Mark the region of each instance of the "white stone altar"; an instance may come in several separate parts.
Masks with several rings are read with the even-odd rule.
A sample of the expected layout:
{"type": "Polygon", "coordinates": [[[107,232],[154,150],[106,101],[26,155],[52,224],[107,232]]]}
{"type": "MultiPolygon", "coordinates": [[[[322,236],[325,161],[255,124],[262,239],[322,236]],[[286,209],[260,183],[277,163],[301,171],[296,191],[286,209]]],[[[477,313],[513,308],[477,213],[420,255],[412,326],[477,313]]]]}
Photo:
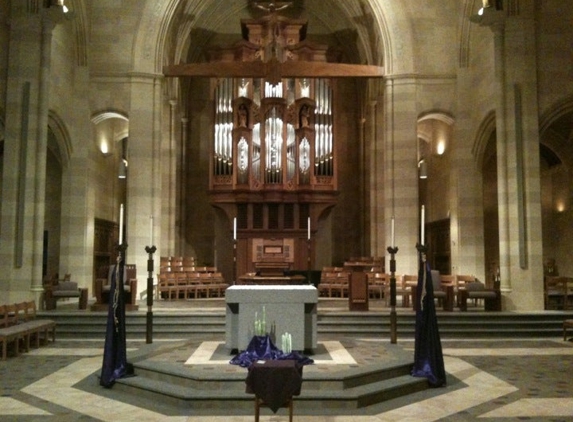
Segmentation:
{"type": "Polygon", "coordinates": [[[254,323],[256,315],[258,319],[262,319],[263,305],[266,316],[266,329],[277,347],[281,348],[280,339],[282,334],[288,331],[292,336],[292,350],[297,351],[311,350],[316,348],[317,342],[317,314],[318,292],[314,286],[306,285],[289,286],[285,285],[236,285],[228,288],[225,293],[226,299],[226,347],[240,351],[246,350],[249,342],[254,334],[254,323]]]}

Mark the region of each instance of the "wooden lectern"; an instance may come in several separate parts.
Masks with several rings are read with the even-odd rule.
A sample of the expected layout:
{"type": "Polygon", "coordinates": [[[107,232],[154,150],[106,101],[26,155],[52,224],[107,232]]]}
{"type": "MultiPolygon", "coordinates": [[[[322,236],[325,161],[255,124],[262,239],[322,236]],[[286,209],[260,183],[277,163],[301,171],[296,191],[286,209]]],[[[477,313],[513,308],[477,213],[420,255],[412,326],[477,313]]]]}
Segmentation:
{"type": "Polygon", "coordinates": [[[350,273],[349,288],[348,299],[349,297],[349,311],[369,311],[368,297],[369,298],[367,273],[372,269],[372,263],[362,262],[346,262],[344,265],[344,269],[350,273]]]}

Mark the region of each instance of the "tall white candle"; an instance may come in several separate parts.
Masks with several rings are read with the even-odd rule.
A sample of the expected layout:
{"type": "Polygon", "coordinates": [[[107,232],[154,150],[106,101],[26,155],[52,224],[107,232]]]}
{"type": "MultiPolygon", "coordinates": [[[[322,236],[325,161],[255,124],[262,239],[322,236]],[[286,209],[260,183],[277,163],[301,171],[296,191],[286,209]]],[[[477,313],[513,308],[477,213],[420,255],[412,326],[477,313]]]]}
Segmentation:
{"type": "Polygon", "coordinates": [[[392,216],[391,221],[391,245],[393,249],[395,246],[395,220],[394,216],[392,216]]]}
{"type": "Polygon", "coordinates": [[[119,244],[122,245],[123,243],[123,230],[124,210],[124,206],[122,203],[120,206],[119,231],[119,244]]]}
{"type": "Polygon", "coordinates": [[[154,231],[153,222],[153,215],[150,215],[150,246],[153,246],[153,229],[154,231]]]}
{"type": "Polygon", "coordinates": [[[421,243],[422,247],[424,245],[425,233],[425,209],[424,205],[422,205],[421,212],[421,243]]]}
{"type": "Polygon", "coordinates": [[[307,222],[307,237],[309,241],[311,238],[311,222],[310,217],[308,217],[307,222]]]}
{"type": "Polygon", "coordinates": [[[237,241],[237,221],[236,216],[233,221],[233,240],[237,241]]]}

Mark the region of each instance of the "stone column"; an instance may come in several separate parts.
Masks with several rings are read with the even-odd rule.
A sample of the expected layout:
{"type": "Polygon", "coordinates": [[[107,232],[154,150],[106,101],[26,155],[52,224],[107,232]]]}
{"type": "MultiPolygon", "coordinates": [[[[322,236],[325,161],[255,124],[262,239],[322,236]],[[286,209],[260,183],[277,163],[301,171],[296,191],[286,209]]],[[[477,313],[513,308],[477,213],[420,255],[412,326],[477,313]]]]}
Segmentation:
{"type": "Polygon", "coordinates": [[[175,255],[176,234],[177,204],[177,174],[176,170],[177,166],[176,157],[176,110],[177,100],[169,100],[169,130],[169,141],[164,143],[162,150],[163,162],[165,164],[163,174],[164,182],[163,189],[165,193],[165,198],[162,202],[162,213],[164,217],[161,222],[163,237],[162,239],[164,255],[175,255]]]}
{"type": "Polygon", "coordinates": [[[511,283],[509,275],[510,268],[509,255],[510,244],[509,239],[508,187],[507,148],[507,139],[505,105],[505,68],[504,64],[505,48],[504,37],[503,33],[504,27],[502,20],[491,27],[494,34],[495,70],[495,86],[497,94],[496,99],[496,136],[497,158],[498,188],[498,210],[499,228],[501,288],[506,291],[511,290],[511,283]]]}
{"type": "Polygon", "coordinates": [[[389,228],[392,216],[395,216],[395,233],[396,245],[399,249],[396,259],[398,273],[405,274],[417,274],[418,264],[416,245],[420,230],[417,162],[415,152],[417,148],[417,140],[416,81],[407,77],[402,78],[386,76],[384,115],[386,115],[384,149],[384,164],[383,175],[376,175],[376,180],[384,180],[384,202],[377,205],[385,208],[384,219],[389,228]]]}
{"type": "MultiPolygon", "coordinates": [[[[161,189],[161,115],[162,101],[160,76],[140,74],[131,78],[131,100],[129,122],[127,193],[126,216],[127,229],[125,238],[128,244],[126,264],[136,264],[138,283],[137,294],[139,301],[147,296],[147,254],[144,248],[150,244],[150,215],[155,216],[154,220],[161,220],[161,201],[166,200],[168,196],[163,197],[161,189]]],[[[161,256],[162,244],[155,241],[157,248],[156,256],[161,256]]],[[[153,233],[154,239],[163,239],[160,233],[153,233]]]]}
{"type": "Polygon", "coordinates": [[[177,246],[176,250],[181,254],[186,255],[184,252],[185,242],[183,230],[185,218],[185,206],[184,195],[185,177],[186,161],[185,157],[186,151],[186,144],[188,133],[188,126],[189,120],[186,116],[181,119],[180,144],[178,153],[179,155],[177,171],[177,190],[178,194],[177,215],[177,221],[176,225],[177,229],[177,246]]]}
{"type": "Polygon", "coordinates": [[[521,5],[519,12],[511,15],[501,10],[485,9],[481,18],[474,18],[480,25],[489,27],[494,34],[497,152],[501,288],[504,293],[504,309],[543,309],[543,276],[541,230],[541,212],[539,166],[539,137],[535,40],[524,35],[534,33],[534,1],[524,1],[521,5]]]}
{"type": "Polygon", "coordinates": [[[31,289],[34,293],[43,291],[42,282],[42,267],[44,239],[45,198],[48,124],[49,100],[52,34],[55,27],[63,18],[64,13],[61,6],[52,6],[47,9],[43,9],[41,15],[42,32],[41,37],[40,78],[39,82],[38,99],[39,107],[36,130],[37,134],[36,140],[35,173],[34,221],[33,232],[33,247],[32,258],[33,272],[31,289]]]}
{"type": "Polygon", "coordinates": [[[11,6],[9,64],[6,97],[6,125],[4,146],[2,220],[0,250],[0,270],[2,274],[0,285],[0,299],[3,303],[30,299],[30,290],[37,299],[42,291],[42,254],[43,250],[47,133],[49,100],[50,68],[52,33],[55,26],[64,17],[62,7],[38,8],[23,2],[13,2],[11,6]]]}
{"type": "Polygon", "coordinates": [[[364,206],[368,207],[369,220],[369,224],[364,227],[369,229],[368,238],[364,240],[369,242],[369,248],[372,256],[382,256],[379,247],[379,239],[380,235],[378,222],[382,219],[383,208],[378,207],[378,199],[383,191],[383,184],[379,184],[375,174],[380,171],[379,167],[383,167],[383,163],[379,158],[383,143],[381,134],[378,137],[377,112],[376,101],[369,101],[367,118],[362,120],[360,126],[361,130],[366,131],[366,144],[368,147],[366,150],[366,156],[362,162],[364,167],[363,172],[368,174],[367,179],[365,180],[368,198],[365,198],[364,206]]]}

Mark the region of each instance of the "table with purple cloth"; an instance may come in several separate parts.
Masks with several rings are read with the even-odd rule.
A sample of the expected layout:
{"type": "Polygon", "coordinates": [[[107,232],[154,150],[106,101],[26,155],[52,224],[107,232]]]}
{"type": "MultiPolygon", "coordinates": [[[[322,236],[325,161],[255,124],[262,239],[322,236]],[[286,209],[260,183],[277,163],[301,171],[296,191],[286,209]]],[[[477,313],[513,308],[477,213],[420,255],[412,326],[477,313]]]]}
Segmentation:
{"type": "Polygon", "coordinates": [[[248,374],[246,380],[246,392],[250,394],[254,394],[260,399],[275,413],[278,409],[286,404],[294,396],[300,395],[302,379],[303,366],[294,360],[268,360],[254,362],[248,369],[248,374]]]}

